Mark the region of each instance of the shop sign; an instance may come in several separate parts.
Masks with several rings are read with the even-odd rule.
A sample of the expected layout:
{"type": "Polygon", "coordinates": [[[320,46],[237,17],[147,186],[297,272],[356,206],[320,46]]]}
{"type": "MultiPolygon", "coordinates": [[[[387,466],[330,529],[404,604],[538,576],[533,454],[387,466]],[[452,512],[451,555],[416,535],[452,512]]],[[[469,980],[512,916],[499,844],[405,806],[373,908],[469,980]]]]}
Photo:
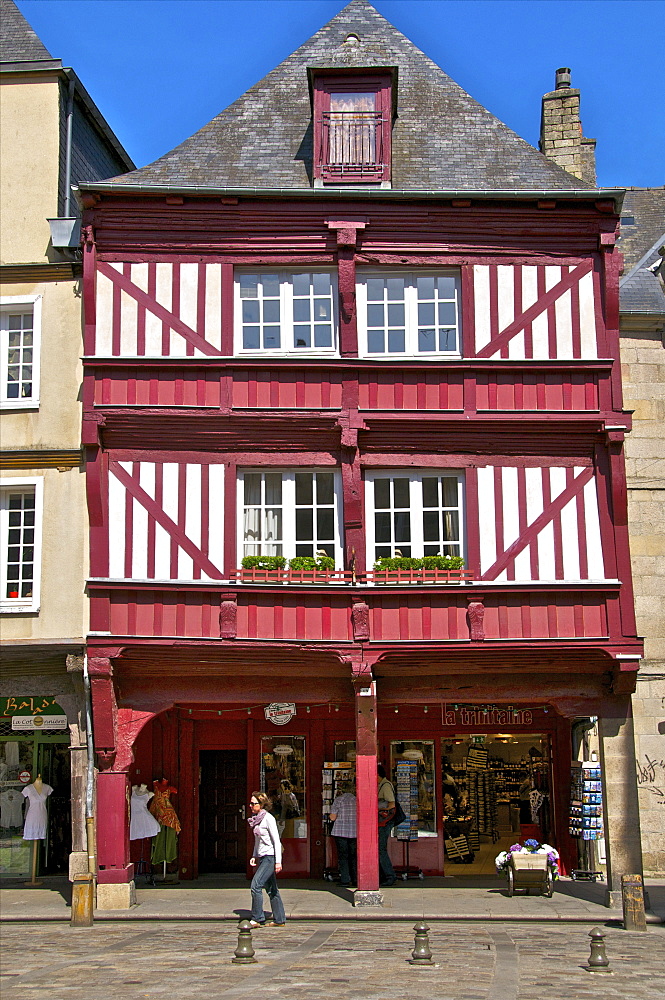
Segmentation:
{"type": "Polygon", "coordinates": [[[296,714],[296,705],[293,703],[272,703],[264,708],[266,720],[271,721],[273,724],[281,726],[287,724],[296,714]]]}
{"type": "Polygon", "coordinates": [[[474,744],[484,744],[486,741],[486,734],[477,734],[471,736],[471,742],[474,744]]]}
{"type": "MultiPolygon", "coordinates": [[[[62,716],[66,714],[60,705],[58,705],[54,696],[19,696],[15,697],[0,697],[0,717],[27,716],[52,716],[57,715],[62,716]]],[[[63,725],[66,726],[66,719],[63,725]]]]}
{"type": "Polygon", "coordinates": [[[349,770],[353,768],[353,763],[349,762],[334,762],[328,761],[323,763],[323,769],[338,770],[349,770]]]}
{"type": "Polygon", "coordinates": [[[59,730],[67,728],[67,719],[66,715],[38,715],[32,716],[22,715],[12,716],[12,731],[59,730]]]}
{"type": "Polygon", "coordinates": [[[481,725],[506,727],[512,725],[534,725],[534,711],[527,709],[503,709],[495,708],[487,709],[481,706],[475,706],[469,705],[454,709],[449,706],[445,706],[442,715],[443,724],[447,726],[466,725],[481,725]]]}

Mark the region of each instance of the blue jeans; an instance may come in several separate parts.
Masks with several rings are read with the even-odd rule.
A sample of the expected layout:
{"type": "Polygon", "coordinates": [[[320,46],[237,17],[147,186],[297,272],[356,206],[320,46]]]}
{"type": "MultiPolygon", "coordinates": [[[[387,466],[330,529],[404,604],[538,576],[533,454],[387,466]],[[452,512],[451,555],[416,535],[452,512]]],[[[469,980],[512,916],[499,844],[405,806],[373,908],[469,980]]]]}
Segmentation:
{"type": "Polygon", "coordinates": [[[252,909],[250,918],[260,923],[265,923],[265,916],[263,908],[263,889],[265,888],[271,901],[273,920],[277,923],[285,923],[285,913],[283,903],[279,892],[275,875],[275,855],[269,855],[258,858],[255,873],[251,883],[252,909]]]}
{"type": "Polygon", "coordinates": [[[343,885],[348,884],[356,885],[357,849],[357,843],[356,838],[349,838],[336,836],[335,839],[337,847],[338,865],[340,881],[343,885]]]}
{"type": "Polygon", "coordinates": [[[395,881],[396,877],[393,866],[388,854],[387,846],[393,823],[389,823],[384,826],[378,828],[379,844],[379,857],[380,877],[381,881],[395,881]]]}

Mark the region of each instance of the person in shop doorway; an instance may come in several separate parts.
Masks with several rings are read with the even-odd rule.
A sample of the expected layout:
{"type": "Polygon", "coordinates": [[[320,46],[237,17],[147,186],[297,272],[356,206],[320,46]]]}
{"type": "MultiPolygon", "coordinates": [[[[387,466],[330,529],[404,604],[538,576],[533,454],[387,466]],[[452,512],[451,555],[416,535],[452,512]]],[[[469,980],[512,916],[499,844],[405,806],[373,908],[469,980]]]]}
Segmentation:
{"type": "Polygon", "coordinates": [[[285,923],[285,911],[276,880],[276,874],[282,871],[282,847],[275,818],[269,811],[272,805],[271,801],[264,792],[253,792],[250,798],[251,817],[247,820],[254,835],[254,851],[249,865],[257,869],[251,883],[252,906],[250,924],[254,928],[260,926],[284,927],[285,923]],[[263,891],[264,887],[272,903],[272,920],[266,921],[263,905],[263,891]]]}
{"type": "Polygon", "coordinates": [[[396,884],[396,875],[388,853],[388,842],[393,824],[395,812],[395,793],[393,785],[388,779],[383,765],[379,764],[377,768],[378,790],[378,825],[380,881],[381,887],[388,887],[396,884]]]}
{"type": "Polygon", "coordinates": [[[357,852],[355,784],[351,781],[341,784],[341,793],[333,800],[329,817],[333,824],[331,832],[336,841],[340,884],[345,887],[357,884],[357,852]]]}
{"type": "Polygon", "coordinates": [[[531,777],[527,772],[523,772],[520,776],[521,781],[518,795],[519,799],[520,817],[520,824],[531,824],[531,814],[530,795],[533,788],[533,783],[531,777]]]}

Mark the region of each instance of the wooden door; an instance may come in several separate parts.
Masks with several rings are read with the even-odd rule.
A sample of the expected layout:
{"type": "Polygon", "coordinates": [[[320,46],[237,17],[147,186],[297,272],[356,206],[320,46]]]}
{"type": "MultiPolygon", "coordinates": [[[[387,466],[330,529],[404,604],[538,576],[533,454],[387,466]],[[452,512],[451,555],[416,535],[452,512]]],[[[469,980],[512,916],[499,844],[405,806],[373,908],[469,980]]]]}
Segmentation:
{"type": "Polygon", "coordinates": [[[245,872],[247,856],[247,818],[248,812],[246,773],[246,754],[244,750],[207,750],[200,752],[200,773],[199,868],[200,872],[245,872]]]}

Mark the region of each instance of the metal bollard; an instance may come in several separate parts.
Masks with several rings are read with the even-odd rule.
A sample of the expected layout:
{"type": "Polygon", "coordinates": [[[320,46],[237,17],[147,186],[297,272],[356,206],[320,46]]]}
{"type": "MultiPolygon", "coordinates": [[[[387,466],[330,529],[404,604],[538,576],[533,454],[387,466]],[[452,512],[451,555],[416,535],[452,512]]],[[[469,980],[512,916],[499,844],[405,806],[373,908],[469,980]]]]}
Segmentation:
{"type": "Polygon", "coordinates": [[[429,927],[424,920],[414,925],[415,937],[415,946],[412,952],[412,958],[408,960],[410,964],[417,966],[433,966],[432,955],[430,947],[428,935],[429,927]]]}
{"type": "Polygon", "coordinates": [[[80,873],[73,876],[71,911],[70,924],[74,927],[92,927],[94,921],[93,917],[95,886],[95,876],[90,873],[80,873]]]}
{"type": "Polygon", "coordinates": [[[646,922],[643,878],[641,874],[629,874],[621,876],[621,885],[624,926],[625,930],[647,932],[646,922]]]}
{"type": "Polygon", "coordinates": [[[231,961],[235,964],[249,964],[256,963],[255,952],[252,945],[252,939],[251,926],[249,920],[244,919],[239,922],[238,927],[239,932],[238,937],[238,945],[234,953],[234,957],[231,961]]]}
{"type": "Polygon", "coordinates": [[[597,973],[610,973],[609,960],[606,953],[604,941],[605,937],[600,928],[594,927],[589,934],[591,941],[589,963],[585,967],[587,971],[597,973]]]}

